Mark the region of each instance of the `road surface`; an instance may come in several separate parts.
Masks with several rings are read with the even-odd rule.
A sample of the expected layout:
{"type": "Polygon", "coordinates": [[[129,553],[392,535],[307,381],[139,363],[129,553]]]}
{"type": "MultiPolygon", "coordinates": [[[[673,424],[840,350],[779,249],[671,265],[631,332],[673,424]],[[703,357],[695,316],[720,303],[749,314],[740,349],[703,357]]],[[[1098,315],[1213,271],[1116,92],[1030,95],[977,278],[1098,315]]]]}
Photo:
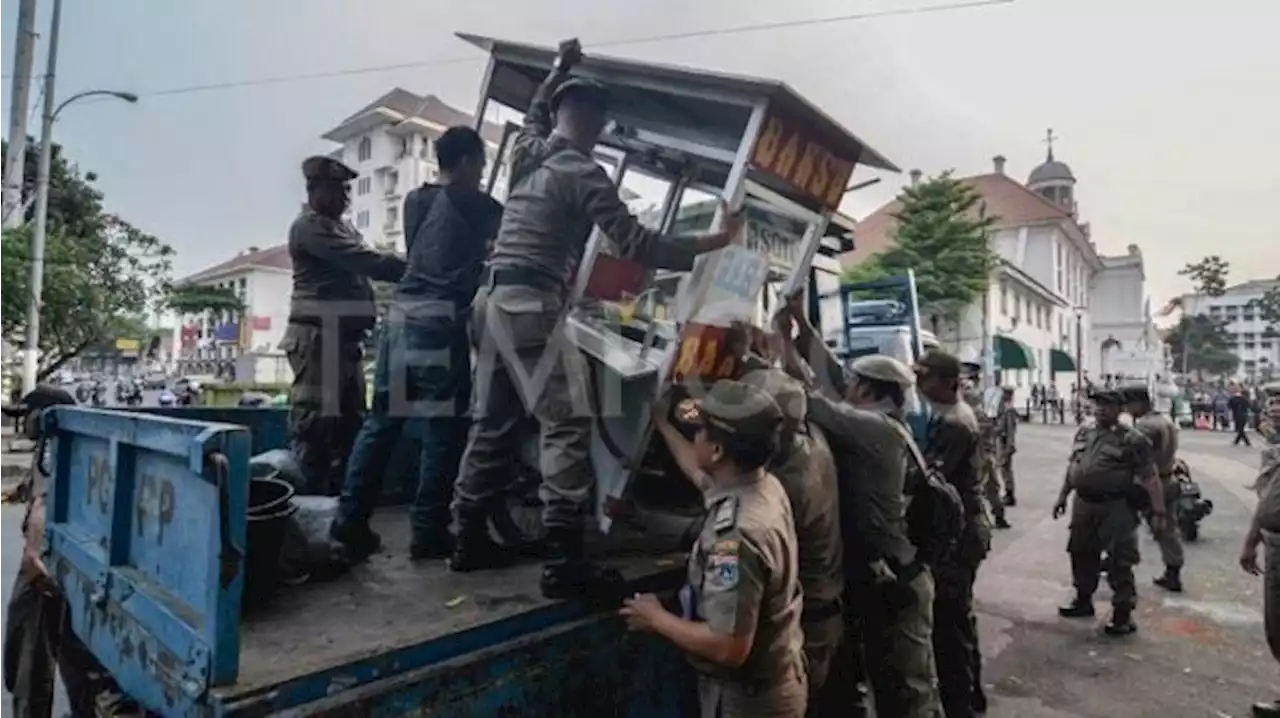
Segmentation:
{"type": "Polygon", "coordinates": [[[1249,716],[1252,702],[1280,696],[1280,674],[1263,641],[1261,581],[1243,573],[1235,561],[1256,498],[1246,487],[1256,478],[1259,449],[1230,446],[1231,434],[1182,431],[1180,452],[1216,509],[1202,524],[1201,540],[1187,548],[1183,595],[1170,595],[1150,583],[1162,568],[1157,547],[1143,531],[1142,562],[1137,571],[1139,593],[1138,634],[1119,640],[1105,638],[1096,630],[1106,618],[1110,593],[1104,582],[1096,599],[1100,613],[1096,622],[1060,619],[1055,608],[1071,596],[1069,563],[1066,553],[1066,518],[1054,522],[1050,511],[1060,484],[1074,428],[1030,425],[1020,428],[1015,463],[1020,504],[1009,511],[1013,530],[997,533],[993,554],[980,570],[976,590],[991,705],[988,715],[998,718],[1223,717],[1249,716]]]}
{"type": "MultiPolygon", "coordinates": [[[[1100,617],[1094,622],[1059,619],[1055,608],[1071,594],[1065,520],[1053,521],[1051,512],[1074,428],[1026,424],[1019,432],[1019,450],[1015,458],[1020,504],[1009,512],[1014,529],[997,533],[993,553],[981,569],[976,590],[991,718],[1245,718],[1253,701],[1280,696],[1280,674],[1262,638],[1261,583],[1235,566],[1239,544],[1256,498],[1245,487],[1253,481],[1259,461],[1257,448],[1230,447],[1230,434],[1182,431],[1182,453],[1216,509],[1202,524],[1202,540],[1187,548],[1186,593],[1174,597],[1150,584],[1160,570],[1159,553],[1149,537],[1143,537],[1139,584],[1138,634],[1121,640],[1103,638],[1096,629],[1105,619],[1109,592],[1104,583],[1097,597],[1100,617]]],[[[3,511],[3,585],[5,602],[20,552],[21,506],[4,506],[3,511]]]]}

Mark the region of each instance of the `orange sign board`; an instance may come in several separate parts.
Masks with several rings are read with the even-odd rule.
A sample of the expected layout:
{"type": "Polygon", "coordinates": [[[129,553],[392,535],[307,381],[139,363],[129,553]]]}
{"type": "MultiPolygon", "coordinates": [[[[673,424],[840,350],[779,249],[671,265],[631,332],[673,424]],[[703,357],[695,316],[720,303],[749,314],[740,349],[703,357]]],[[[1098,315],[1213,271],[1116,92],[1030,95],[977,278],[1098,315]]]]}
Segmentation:
{"type": "Polygon", "coordinates": [[[678,355],[672,371],[672,381],[680,382],[695,378],[708,382],[732,376],[736,369],[737,357],[731,355],[726,346],[728,328],[690,322],[685,325],[681,333],[678,355]]]}
{"type": "Polygon", "coordinates": [[[766,117],[753,151],[752,163],[756,168],[773,174],[804,194],[831,209],[837,208],[844,194],[856,162],[856,158],[840,157],[830,150],[811,129],[797,122],[771,112],[766,117]]]}

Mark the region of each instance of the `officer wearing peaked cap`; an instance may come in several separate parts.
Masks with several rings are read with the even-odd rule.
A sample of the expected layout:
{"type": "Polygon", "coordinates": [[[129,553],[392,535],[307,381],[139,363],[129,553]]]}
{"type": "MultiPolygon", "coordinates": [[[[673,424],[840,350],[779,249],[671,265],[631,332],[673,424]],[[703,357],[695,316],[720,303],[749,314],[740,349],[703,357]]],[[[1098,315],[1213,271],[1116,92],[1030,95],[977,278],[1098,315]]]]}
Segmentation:
{"type": "Polygon", "coordinates": [[[1124,397],[1117,391],[1105,390],[1093,393],[1096,425],[1079,429],[1076,435],[1066,474],[1053,514],[1056,519],[1066,513],[1068,497],[1074,492],[1068,546],[1076,594],[1072,601],[1059,609],[1060,616],[1071,618],[1093,617],[1094,613],[1092,598],[1099,581],[1104,551],[1109,558],[1106,577],[1112,588],[1113,616],[1105,628],[1106,635],[1123,636],[1138,630],[1131,617],[1138,598],[1132,569],[1140,560],[1137,532],[1140,512],[1147,506],[1152,507],[1152,527],[1159,531],[1164,521],[1164,504],[1150,441],[1141,432],[1118,423],[1124,397]]]}
{"type": "Polygon", "coordinates": [[[349,205],[349,183],[358,173],[332,157],[312,156],[303,161],[301,169],[306,183],[307,203],[290,228],[288,246],[293,268],[293,283],[289,321],[280,348],[286,353],[295,377],[290,393],[290,442],[311,493],[335,494],[342,485],[347,458],[363,418],[365,390],[361,363],[365,336],[375,323],[374,295],[370,279],[389,282],[398,281],[406,268],[403,258],[371,248],[342,216],[349,205]]]}
{"type": "Polygon", "coordinates": [[[1154,460],[1163,491],[1165,517],[1160,530],[1153,532],[1159,546],[1165,569],[1164,574],[1154,579],[1154,584],[1171,592],[1182,592],[1181,571],[1184,564],[1184,553],[1179,534],[1178,521],[1178,507],[1179,487],[1174,475],[1178,445],[1178,428],[1171,419],[1153,408],[1149,389],[1144,383],[1121,387],[1126,410],[1134,418],[1133,428],[1143,434],[1152,444],[1154,460]]]}
{"type": "Polygon", "coordinates": [[[631,629],[655,632],[679,644],[690,645],[690,636],[711,633],[699,641],[709,649],[688,654],[699,675],[701,714],[704,718],[751,716],[799,718],[805,714],[807,694],[801,623],[803,606],[796,532],[790,502],[780,482],[765,469],[777,448],[784,416],[767,392],[742,382],[724,380],[716,382],[687,418],[699,426],[692,443],[672,442],[672,452],[680,466],[697,466],[709,511],[690,556],[687,588],[681,592],[682,616],[670,615],[651,594],[629,600],[621,611],[631,629]]]}
{"type": "MultiPolygon", "coordinates": [[[[885,355],[860,356],[846,372],[818,336],[797,301],[789,306],[789,319],[780,319],[785,355],[799,365],[789,367],[794,375],[809,377],[821,391],[810,391],[809,419],[826,433],[837,465],[846,583],[846,645],[862,646],[865,666],[846,669],[853,674],[837,680],[835,666],[829,685],[851,687],[865,674],[873,690],[876,715],[932,718],[940,708],[931,640],[934,591],[932,575],[911,541],[906,520],[908,462],[916,449],[904,419],[907,394],[914,389],[915,375],[908,365],[885,355]],[[791,339],[792,323],[798,334],[791,339]]],[[[846,708],[860,700],[853,695],[845,703],[846,708]]]]}

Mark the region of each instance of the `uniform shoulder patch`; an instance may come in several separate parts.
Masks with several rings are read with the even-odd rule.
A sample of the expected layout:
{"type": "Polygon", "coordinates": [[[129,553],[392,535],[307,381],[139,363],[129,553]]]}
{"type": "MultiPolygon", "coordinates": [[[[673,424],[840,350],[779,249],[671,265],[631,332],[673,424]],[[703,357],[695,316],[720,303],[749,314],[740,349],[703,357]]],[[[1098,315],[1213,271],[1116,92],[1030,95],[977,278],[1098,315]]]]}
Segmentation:
{"type": "Polygon", "coordinates": [[[721,500],[717,505],[713,520],[713,529],[717,532],[722,532],[727,531],[736,527],[738,515],[738,498],[735,496],[730,496],[721,500]]]}
{"type": "Polygon", "coordinates": [[[706,570],[706,580],[709,586],[717,590],[725,591],[735,589],[740,580],[739,557],[740,542],[736,540],[729,540],[725,539],[716,541],[707,557],[706,570]]]}

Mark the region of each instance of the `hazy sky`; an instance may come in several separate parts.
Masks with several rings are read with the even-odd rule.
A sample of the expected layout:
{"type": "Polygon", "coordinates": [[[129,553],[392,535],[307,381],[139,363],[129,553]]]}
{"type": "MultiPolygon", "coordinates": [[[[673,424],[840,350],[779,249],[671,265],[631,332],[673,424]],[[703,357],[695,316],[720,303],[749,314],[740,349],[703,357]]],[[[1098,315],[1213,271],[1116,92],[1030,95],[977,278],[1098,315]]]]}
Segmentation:
{"type": "MultiPolygon", "coordinates": [[[[990,171],[992,155],[1005,154],[1009,173],[1021,178],[1043,158],[1046,127],[1058,133],[1057,155],[1074,169],[1081,212],[1103,253],[1122,253],[1131,242],[1144,248],[1149,291],[1159,302],[1188,288],[1176,269],[1208,253],[1220,253],[1233,264],[1233,281],[1280,273],[1280,44],[1280,0],[1019,0],[994,7],[612,47],[604,53],[784,79],[902,167],[973,174],[990,171]]],[[[92,88],[128,89],[143,96],[137,105],[109,102],[78,105],[64,113],[55,133],[81,167],[97,171],[109,208],[178,248],[179,275],[222,261],[243,247],[280,243],[302,197],[300,158],[329,148],[318,134],[395,85],[438,96],[463,109],[473,108],[484,56],[451,35],[458,30],[546,44],[576,34],[590,54],[593,43],[676,32],[941,4],[949,0],[791,0],[785,4],[706,0],[475,0],[468,2],[385,0],[65,1],[57,96],[92,88]],[[191,85],[467,57],[468,61],[238,89],[154,96],[147,93],[191,85]]],[[[844,209],[859,217],[891,198],[905,178],[890,176],[879,186],[847,200],[844,209]]],[[[4,112],[6,119],[17,0],[3,3],[4,112]]],[[[39,31],[45,32],[51,0],[40,0],[39,31]]],[[[45,66],[43,41],[37,53],[37,73],[45,66]]]]}

